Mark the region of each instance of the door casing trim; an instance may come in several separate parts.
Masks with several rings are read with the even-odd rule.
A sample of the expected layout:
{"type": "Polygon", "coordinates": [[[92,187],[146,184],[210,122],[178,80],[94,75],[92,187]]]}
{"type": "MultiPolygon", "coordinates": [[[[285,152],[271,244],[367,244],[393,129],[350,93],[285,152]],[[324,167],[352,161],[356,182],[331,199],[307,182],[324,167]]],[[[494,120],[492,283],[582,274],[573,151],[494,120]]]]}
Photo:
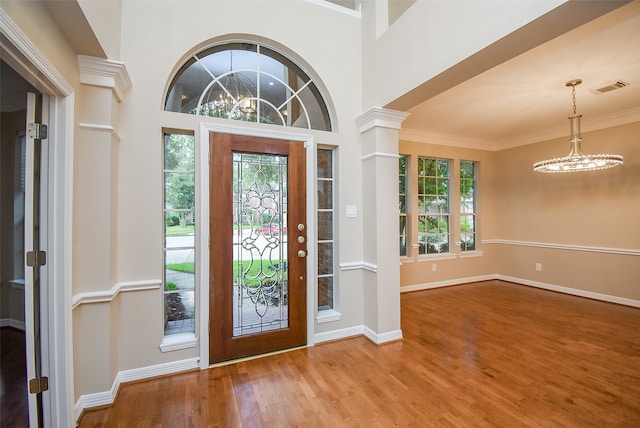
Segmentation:
{"type": "Polygon", "coordinates": [[[199,232],[196,247],[198,268],[196,270],[197,299],[196,303],[199,313],[196,324],[196,335],[199,339],[200,369],[209,369],[209,234],[209,157],[208,152],[210,132],[303,142],[306,149],[307,217],[307,307],[307,346],[314,346],[315,297],[317,279],[316,222],[315,215],[316,173],[316,144],[314,135],[292,132],[285,130],[273,130],[209,122],[201,122],[196,150],[197,161],[196,170],[196,180],[198,187],[196,194],[196,227],[199,232]]]}
{"type": "Polygon", "coordinates": [[[74,118],[75,93],[73,87],[4,10],[0,9],[0,33],[4,36],[0,41],[4,60],[43,94],[47,96],[49,133],[48,142],[49,151],[46,160],[48,171],[42,182],[48,182],[48,190],[40,196],[47,199],[47,259],[46,280],[51,288],[60,291],[49,296],[46,320],[49,331],[48,343],[43,344],[48,347],[49,358],[47,368],[50,379],[47,403],[45,409],[45,421],[52,426],[72,426],[74,413],[73,405],[74,387],[71,304],[73,176],[74,118]]]}

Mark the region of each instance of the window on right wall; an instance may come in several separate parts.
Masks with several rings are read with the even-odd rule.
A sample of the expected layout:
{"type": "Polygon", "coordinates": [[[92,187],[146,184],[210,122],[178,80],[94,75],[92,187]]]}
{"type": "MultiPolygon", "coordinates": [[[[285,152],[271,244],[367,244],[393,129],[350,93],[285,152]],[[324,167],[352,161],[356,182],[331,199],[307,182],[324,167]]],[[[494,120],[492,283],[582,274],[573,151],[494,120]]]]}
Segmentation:
{"type": "Polygon", "coordinates": [[[477,216],[476,209],[476,172],[477,162],[461,160],[460,163],[460,227],[461,251],[476,251],[476,220],[477,216]]]}

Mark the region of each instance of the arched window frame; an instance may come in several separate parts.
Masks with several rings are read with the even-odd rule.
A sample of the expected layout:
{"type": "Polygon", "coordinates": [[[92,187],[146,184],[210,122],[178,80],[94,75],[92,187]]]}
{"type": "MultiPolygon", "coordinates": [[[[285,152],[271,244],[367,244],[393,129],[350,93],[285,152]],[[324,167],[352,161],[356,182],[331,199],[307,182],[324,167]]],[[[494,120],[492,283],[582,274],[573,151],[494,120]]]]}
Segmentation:
{"type": "MultiPolygon", "coordinates": [[[[329,100],[319,80],[297,61],[271,45],[259,42],[243,40],[226,40],[219,43],[208,45],[187,57],[173,75],[169,86],[165,93],[164,102],[164,110],[209,117],[214,117],[241,120],[257,123],[271,123],[265,119],[264,109],[273,110],[271,117],[277,117],[280,125],[308,129],[335,131],[334,120],[329,100]],[[202,73],[203,69],[208,77],[208,81],[198,87],[197,103],[191,102],[190,107],[185,106],[185,94],[176,89],[181,79],[188,80],[184,75],[188,71],[202,73]],[[228,83],[234,76],[238,77],[255,74],[255,81],[251,83],[256,92],[242,98],[231,90],[228,83]],[[261,87],[261,81],[264,77],[270,79],[285,89],[287,95],[283,101],[277,103],[272,99],[264,96],[264,91],[261,87]],[[294,87],[283,78],[260,67],[262,55],[283,66],[283,74],[293,76],[298,84],[294,87]],[[256,68],[247,67],[233,68],[233,54],[237,51],[249,51],[256,54],[256,68]],[[215,63],[217,67],[226,71],[215,73],[203,63],[207,57],[226,52],[231,52],[229,61],[225,63],[215,63]],[[214,109],[215,100],[206,102],[205,98],[215,90],[219,91],[214,95],[224,98],[224,112],[214,109]],[[298,104],[300,113],[292,120],[284,116],[285,107],[294,101],[298,104]],[[248,118],[248,114],[241,111],[244,105],[255,110],[255,118],[248,118]],[[203,67],[197,70],[193,68],[203,67]]],[[[192,102],[195,97],[190,95],[192,102]]]]}

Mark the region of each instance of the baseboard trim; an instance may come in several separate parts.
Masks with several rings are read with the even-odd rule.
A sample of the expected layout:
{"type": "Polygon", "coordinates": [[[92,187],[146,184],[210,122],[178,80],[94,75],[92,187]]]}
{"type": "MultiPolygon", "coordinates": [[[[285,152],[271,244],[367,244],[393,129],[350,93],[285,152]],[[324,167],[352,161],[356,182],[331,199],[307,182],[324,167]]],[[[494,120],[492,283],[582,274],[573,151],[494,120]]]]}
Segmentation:
{"type": "Polygon", "coordinates": [[[495,275],[495,279],[506,281],[542,289],[573,295],[580,297],[584,297],[596,300],[628,306],[640,308],[640,300],[631,299],[594,292],[546,283],[503,275],[495,275]]]}
{"type": "Polygon", "coordinates": [[[363,326],[364,336],[376,344],[382,344],[395,341],[403,339],[402,330],[397,330],[379,334],[365,326],[363,326]]]}
{"type": "Polygon", "coordinates": [[[314,339],[316,345],[320,343],[333,341],[363,335],[364,331],[362,324],[358,326],[356,326],[322,333],[318,333],[314,335],[314,339]]]}
{"type": "Polygon", "coordinates": [[[25,331],[25,322],[9,318],[2,318],[4,319],[0,319],[0,328],[4,327],[8,327],[23,331],[25,331]]]}
{"type": "Polygon", "coordinates": [[[174,362],[166,363],[134,369],[126,370],[118,372],[113,383],[110,391],[88,394],[80,396],[74,407],[74,414],[76,423],[84,411],[92,408],[110,405],[114,403],[121,384],[161,376],[192,370],[200,369],[199,358],[191,358],[174,362]]]}
{"type": "Polygon", "coordinates": [[[402,330],[397,330],[379,334],[364,325],[357,326],[316,334],[314,337],[316,344],[349,338],[357,336],[364,336],[376,344],[380,344],[403,339],[402,330]]]}
{"type": "Polygon", "coordinates": [[[481,276],[469,277],[449,280],[418,284],[400,287],[400,291],[401,293],[425,290],[430,289],[439,288],[458,285],[468,283],[485,281],[489,280],[496,279],[496,275],[485,275],[481,276]]]}
{"type": "Polygon", "coordinates": [[[405,286],[400,288],[401,293],[439,288],[489,280],[500,280],[557,292],[613,303],[640,308],[640,300],[631,299],[600,293],[577,289],[569,287],[529,280],[521,278],[498,274],[463,278],[451,280],[405,286]]]}

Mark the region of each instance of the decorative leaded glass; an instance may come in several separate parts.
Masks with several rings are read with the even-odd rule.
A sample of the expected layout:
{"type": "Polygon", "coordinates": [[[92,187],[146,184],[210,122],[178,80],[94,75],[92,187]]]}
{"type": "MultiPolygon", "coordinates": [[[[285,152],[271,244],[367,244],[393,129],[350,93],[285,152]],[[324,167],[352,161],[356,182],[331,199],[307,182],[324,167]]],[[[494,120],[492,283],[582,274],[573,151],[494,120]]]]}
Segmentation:
{"type": "Polygon", "coordinates": [[[233,249],[233,337],[280,329],[288,327],[288,308],[287,289],[288,285],[287,252],[287,157],[273,155],[242,153],[233,153],[233,194],[234,206],[233,249]]]}

